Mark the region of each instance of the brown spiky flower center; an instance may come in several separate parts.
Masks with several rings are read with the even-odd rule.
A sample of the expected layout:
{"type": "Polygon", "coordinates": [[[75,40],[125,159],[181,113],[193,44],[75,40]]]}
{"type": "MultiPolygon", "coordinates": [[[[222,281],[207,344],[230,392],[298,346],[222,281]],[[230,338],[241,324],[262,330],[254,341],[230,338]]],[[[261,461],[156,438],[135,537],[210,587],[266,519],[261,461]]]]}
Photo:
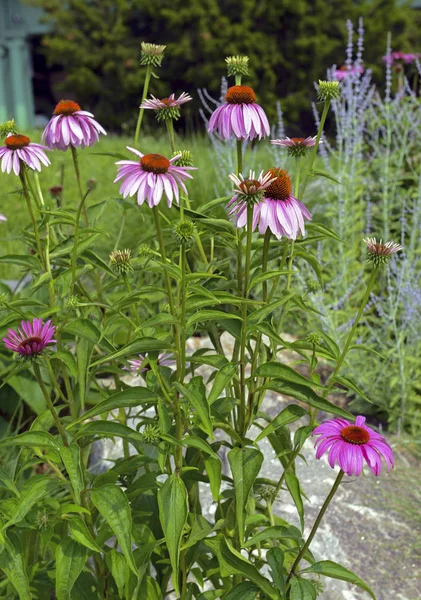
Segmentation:
{"type": "Polygon", "coordinates": [[[356,426],[352,425],[342,429],[340,434],[343,439],[347,442],[352,444],[359,445],[366,444],[370,439],[369,433],[366,429],[356,426]]]}
{"type": "Polygon", "coordinates": [[[165,157],[161,155],[157,154],[147,154],[142,157],[140,161],[141,166],[144,171],[151,172],[155,174],[163,174],[167,172],[170,166],[170,161],[165,157]]]}
{"type": "Polygon", "coordinates": [[[81,110],[81,108],[76,102],[69,100],[62,100],[56,105],[53,115],[64,115],[68,116],[72,115],[76,112],[81,110]]]}
{"type": "Polygon", "coordinates": [[[23,340],[19,345],[18,353],[20,348],[24,349],[25,350],[28,344],[31,348],[34,343],[38,345],[43,343],[43,340],[37,336],[33,336],[23,340]]]}
{"type": "Polygon", "coordinates": [[[266,173],[270,173],[274,180],[265,190],[265,197],[278,200],[286,200],[292,196],[292,188],[290,178],[288,174],[285,170],[277,168],[272,168],[266,173]]]}
{"type": "Polygon", "coordinates": [[[256,95],[254,91],[251,87],[245,86],[233,86],[228,89],[225,98],[227,103],[232,104],[251,104],[256,102],[256,95]]]}
{"type": "Polygon", "coordinates": [[[23,148],[29,145],[30,143],[30,138],[26,136],[18,134],[14,135],[10,135],[5,139],[5,143],[6,147],[12,150],[15,150],[23,148]]]}
{"type": "Polygon", "coordinates": [[[253,194],[257,192],[260,188],[261,187],[261,183],[257,180],[251,179],[246,179],[248,180],[243,180],[239,185],[239,189],[245,194],[253,194]]]}

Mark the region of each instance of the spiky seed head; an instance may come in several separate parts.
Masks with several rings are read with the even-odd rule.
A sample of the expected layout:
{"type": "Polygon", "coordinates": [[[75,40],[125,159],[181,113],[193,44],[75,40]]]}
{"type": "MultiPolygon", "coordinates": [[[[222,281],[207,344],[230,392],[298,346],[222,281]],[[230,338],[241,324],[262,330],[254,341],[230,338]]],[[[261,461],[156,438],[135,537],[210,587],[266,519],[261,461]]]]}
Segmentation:
{"type": "Polygon", "coordinates": [[[330,100],[335,100],[339,98],[341,93],[340,90],[340,86],[338,81],[325,81],[319,80],[318,87],[318,99],[323,101],[330,100]]]}
{"type": "Polygon", "coordinates": [[[71,295],[65,300],[64,305],[64,307],[66,311],[72,314],[75,314],[80,304],[80,299],[78,295],[71,295]]]}
{"type": "Polygon", "coordinates": [[[151,43],[141,42],[141,59],[140,61],[141,65],[149,65],[153,67],[160,67],[164,56],[164,52],[167,46],[163,45],[158,45],[151,43]]]}
{"type": "Polygon", "coordinates": [[[133,268],[131,264],[131,249],[125,249],[123,250],[118,250],[111,252],[110,257],[109,256],[112,270],[117,274],[126,274],[133,271],[133,268]]]}
{"type": "Polygon", "coordinates": [[[249,60],[249,56],[244,56],[238,55],[236,56],[228,56],[225,60],[227,64],[227,70],[228,76],[245,75],[249,75],[249,65],[248,67],[249,60]]]}
{"type": "Polygon", "coordinates": [[[174,234],[176,238],[180,244],[188,244],[192,242],[195,234],[195,226],[193,222],[188,220],[185,220],[178,223],[174,228],[174,234]]]}
{"type": "Polygon", "coordinates": [[[176,156],[180,154],[182,155],[177,159],[177,160],[172,163],[174,166],[181,167],[190,167],[194,166],[193,163],[193,156],[191,151],[187,150],[178,150],[173,152],[172,157],[176,156]]]}
{"type": "Polygon", "coordinates": [[[144,437],[145,442],[151,443],[159,441],[161,436],[161,432],[158,426],[153,424],[150,424],[146,425],[142,433],[143,439],[144,437]]]}
{"type": "Polygon", "coordinates": [[[261,485],[256,491],[256,498],[261,501],[269,502],[272,504],[276,499],[278,495],[275,490],[275,488],[269,485],[261,485]]]}

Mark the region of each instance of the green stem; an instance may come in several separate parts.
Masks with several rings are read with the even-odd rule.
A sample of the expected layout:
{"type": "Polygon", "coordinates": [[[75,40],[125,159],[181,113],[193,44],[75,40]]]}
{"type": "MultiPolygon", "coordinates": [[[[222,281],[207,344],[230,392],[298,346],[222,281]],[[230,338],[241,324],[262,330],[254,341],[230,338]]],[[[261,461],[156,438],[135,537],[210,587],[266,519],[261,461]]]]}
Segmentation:
{"type": "Polygon", "coordinates": [[[290,292],[291,279],[292,275],[292,271],[294,252],[294,248],[295,240],[291,240],[291,249],[289,258],[288,263],[288,270],[287,281],[286,290],[290,292]]]}
{"type": "Polygon", "coordinates": [[[118,249],[122,235],[124,228],[126,217],[126,210],[124,210],[122,215],[121,222],[118,234],[114,247],[114,251],[116,251],[118,249]]]}
{"type": "Polygon", "coordinates": [[[236,144],[236,148],[237,154],[236,153],[237,159],[237,175],[240,175],[242,172],[243,166],[242,145],[242,140],[237,140],[236,144]]]}
{"type": "Polygon", "coordinates": [[[182,243],[180,250],[180,265],[181,277],[180,300],[181,315],[180,319],[181,339],[181,350],[180,373],[179,379],[182,384],[185,376],[186,362],[185,350],[186,346],[186,250],[185,243],[182,243]]]}
{"type": "MultiPolygon", "coordinates": [[[[263,251],[262,262],[262,274],[267,273],[268,258],[271,235],[271,232],[269,228],[265,231],[263,251]]],[[[263,302],[266,303],[267,301],[267,280],[265,280],[262,285],[263,302]]]]}
{"type": "Polygon", "coordinates": [[[35,216],[33,210],[27,182],[26,174],[23,165],[21,164],[19,175],[21,182],[23,191],[32,223],[34,231],[38,251],[42,264],[46,270],[46,263],[41,244],[39,232],[35,216]]]}
{"type": "Polygon", "coordinates": [[[306,174],[303,186],[301,192],[299,196],[299,200],[303,199],[308,182],[310,176],[312,171],[316,156],[327,115],[329,110],[330,104],[330,99],[324,101],[324,106],[317,134],[315,146],[313,148],[309,166],[306,174]]]}
{"type": "MultiPolygon", "coordinates": [[[[127,418],[126,413],[124,407],[120,407],[122,408],[119,408],[118,419],[121,424],[126,425],[127,425],[127,418]]],[[[129,458],[130,454],[129,448],[129,444],[128,440],[123,438],[123,455],[125,459],[129,458]]]]}
{"type": "Polygon", "coordinates": [[[45,385],[40,371],[39,365],[34,361],[33,366],[34,373],[43,394],[47,404],[47,406],[50,411],[56,426],[59,432],[63,442],[64,446],[68,446],[68,443],[66,435],[57,413],[51,400],[51,398],[45,385]]]}
{"type": "Polygon", "coordinates": [[[341,482],[344,475],[344,471],[340,470],[331,490],[324,503],[318,515],[308,538],[293,564],[290,572],[287,578],[286,583],[287,587],[298,567],[300,562],[310,545],[315,535],[328,506],[333,498],[341,482]]]}
{"type": "Polygon", "coordinates": [[[78,208],[76,216],[74,238],[73,244],[72,263],[72,293],[74,293],[74,288],[76,280],[77,251],[77,245],[79,233],[80,225],[80,218],[82,210],[84,206],[85,201],[91,190],[87,190],[86,194],[81,198],[78,208]]]}
{"type": "MultiPolygon", "coordinates": [[[[131,306],[131,308],[133,316],[133,320],[136,324],[138,328],[140,325],[140,321],[139,316],[137,312],[134,302],[131,306]]],[[[128,277],[127,273],[123,273],[122,275],[125,285],[128,294],[131,294],[132,291],[129,278],[128,277]]]]}
{"type": "MultiPolygon", "coordinates": [[[[147,65],[147,67],[144,84],[141,103],[145,100],[148,92],[149,85],[151,77],[152,71],[151,65],[147,65]]],[[[139,107],[139,113],[136,127],[134,143],[135,147],[137,147],[139,139],[140,130],[143,117],[144,109],[139,107]]]]}
{"type": "Polygon", "coordinates": [[[175,151],[175,142],[174,131],[174,127],[172,119],[167,119],[166,121],[166,125],[170,143],[172,153],[176,152],[175,151]]]}
{"type": "Polygon", "coordinates": [[[43,196],[42,191],[40,184],[38,172],[34,171],[34,175],[35,185],[38,197],[40,201],[40,205],[44,208],[45,204],[43,196]]]}
{"type": "MultiPolygon", "coordinates": [[[[242,311],[242,325],[241,334],[240,357],[240,401],[238,422],[240,435],[244,435],[246,427],[246,377],[245,373],[246,367],[246,353],[247,331],[247,317],[248,309],[247,305],[249,277],[251,258],[252,229],[253,211],[253,206],[249,204],[247,207],[247,228],[245,266],[244,277],[242,311]]],[[[249,414],[251,414],[251,407],[249,407],[249,414]]]]}
{"type": "Polygon", "coordinates": [[[89,225],[87,212],[86,208],[85,203],[86,198],[90,190],[84,195],[82,186],[79,166],[77,153],[77,149],[73,146],[71,146],[72,157],[76,176],[78,187],[80,200],[80,204],[79,206],[83,208],[85,223],[87,227],[89,225]]]}
{"type": "Polygon", "coordinates": [[[334,371],[331,377],[325,396],[329,393],[332,388],[339,371],[346,357],[346,355],[352,342],[358,325],[375,283],[379,267],[374,266],[369,278],[364,296],[353,325],[349,333],[343,350],[339,358],[334,371]]]}

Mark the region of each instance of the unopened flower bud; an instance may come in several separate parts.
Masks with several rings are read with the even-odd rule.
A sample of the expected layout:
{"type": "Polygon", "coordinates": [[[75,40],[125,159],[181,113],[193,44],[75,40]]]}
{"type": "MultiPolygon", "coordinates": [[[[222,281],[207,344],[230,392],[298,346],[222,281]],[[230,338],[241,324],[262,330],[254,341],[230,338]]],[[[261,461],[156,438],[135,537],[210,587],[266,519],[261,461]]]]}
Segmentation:
{"type": "Polygon", "coordinates": [[[338,81],[325,81],[319,80],[318,89],[318,99],[323,101],[330,100],[335,100],[339,98],[341,93],[339,83],[338,81]]]}
{"type": "Polygon", "coordinates": [[[315,345],[319,345],[321,342],[321,337],[318,333],[314,332],[310,332],[306,337],[306,341],[310,343],[315,345]]]}
{"type": "Polygon", "coordinates": [[[59,185],[58,185],[50,188],[49,189],[50,194],[53,199],[58,199],[60,198],[63,191],[63,186],[59,185]]]}
{"type": "Polygon", "coordinates": [[[139,248],[138,253],[139,257],[146,257],[150,256],[154,254],[153,250],[146,244],[141,244],[139,248]]]}
{"type": "Polygon", "coordinates": [[[94,178],[90,178],[92,179],[87,180],[86,185],[89,190],[95,190],[97,186],[97,180],[94,178]]]}
{"type": "Polygon", "coordinates": [[[173,232],[180,244],[186,244],[191,243],[193,239],[195,234],[195,227],[193,221],[182,221],[177,224],[174,228],[173,232]]]}
{"type": "Polygon", "coordinates": [[[126,274],[133,271],[133,268],[131,264],[131,249],[125,249],[123,250],[118,250],[111,252],[110,257],[109,256],[112,270],[117,274],[126,274]]]}
{"type": "Polygon", "coordinates": [[[149,65],[155,67],[160,67],[162,62],[163,57],[166,46],[164,45],[158,45],[151,43],[141,42],[141,59],[140,61],[141,65],[149,65]]]}
{"type": "Polygon", "coordinates": [[[165,301],[164,301],[159,304],[159,312],[162,313],[169,313],[171,312],[171,308],[169,303],[165,301]]]}
{"type": "Polygon", "coordinates": [[[146,443],[147,442],[152,443],[160,440],[161,433],[159,427],[155,425],[151,424],[147,424],[142,432],[142,435],[146,443]]]}
{"type": "Polygon", "coordinates": [[[79,307],[80,301],[79,297],[76,295],[71,295],[65,300],[64,307],[67,312],[74,314],[77,312],[77,308],[79,307]]]}
{"type": "Polygon", "coordinates": [[[320,286],[319,285],[318,281],[317,281],[313,279],[308,279],[306,282],[307,292],[310,293],[314,293],[318,291],[320,286]]]}
{"type": "Polygon", "coordinates": [[[226,57],[227,68],[228,76],[247,75],[249,74],[249,66],[248,68],[249,57],[237,55],[238,56],[232,56],[226,57]]]}
{"type": "Polygon", "coordinates": [[[172,157],[176,156],[181,154],[181,155],[177,160],[173,162],[173,165],[179,167],[190,167],[194,166],[193,163],[192,152],[188,150],[178,150],[173,152],[172,157]]]}
{"type": "Polygon", "coordinates": [[[6,138],[9,133],[13,134],[14,135],[18,134],[18,132],[14,119],[12,119],[0,124],[0,139],[2,140],[6,138]]]}

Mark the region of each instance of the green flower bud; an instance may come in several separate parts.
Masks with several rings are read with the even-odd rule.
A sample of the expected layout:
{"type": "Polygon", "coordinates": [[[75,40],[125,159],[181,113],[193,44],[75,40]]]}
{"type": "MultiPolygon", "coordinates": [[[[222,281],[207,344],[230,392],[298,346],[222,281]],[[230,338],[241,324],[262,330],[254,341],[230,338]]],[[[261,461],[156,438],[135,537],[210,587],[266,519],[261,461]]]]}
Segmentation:
{"type": "Polygon", "coordinates": [[[320,344],[322,340],[321,336],[318,333],[314,332],[310,332],[306,337],[306,341],[312,344],[316,345],[320,344]]]}
{"type": "Polygon", "coordinates": [[[195,224],[191,221],[182,221],[175,226],[173,231],[176,238],[180,244],[185,243],[183,244],[188,244],[192,242],[195,234],[195,224]]]}
{"type": "Polygon", "coordinates": [[[245,75],[249,75],[249,66],[248,68],[249,57],[237,55],[238,56],[230,56],[226,58],[228,76],[245,75]]]}
{"type": "Polygon", "coordinates": [[[147,424],[149,425],[146,425],[142,433],[143,439],[144,437],[145,442],[151,443],[156,442],[160,440],[161,432],[158,426],[151,424],[147,424]]]}
{"type": "Polygon", "coordinates": [[[78,306],[79,308],[80,301],[79,296],[75,295],[71,295],[65,300],[64,305],[65,310],[70,313],[75,314],[77,311],[78,306]]]}
{"type": "Polygon", "coordinates": [[[18,133],[18,129],[17,128],[14,119],[13,119],[0,124],[0,139],[2,140],[6,138],[9,133],[13,134],[14,135],[18,133]]]}
{"type": "Polygon", "coordinates": [[[140,61],[141,65],[149,65],[153,67],[160,67],[162,62],[163,57],[166,46],[164,45],[158,45],[150,43],[142,42],[141,45],[141,59],[140,61]]]}
{"type": "Polygon", "coordinates": [[[181,154],[180,158],[173,162],[174,167],[175,166],[182,167],[190,167],[194,166],[193,163],[192,152],[188,150],[176,150],[172,155],[172,157],[176,156],[180,154],[181,154]]]}
{"type": "Polygon", "coordinates": [[[320,286],[319,285],[318,281],[312,279],[308,279],[306,282],[307,292],[310,293],[314,293],[318,291],[320,286]]]}
{"type": "Polygon", "coordinates": [[[124,250],[118,250],[111,252],[110,257],[109,256],[112,270],[117,274],[126,274],[133,271],[133,268],[131,264],[131,249],[126,249],[124,250]]]}
{"type": "Polygon", "coordinates": [[[318,91],[318,99],[323,101],[330,100],[335,100],[339,98],[341,93],[339,83],[338,81],[325,81],[319,80],[318,91]]]}

